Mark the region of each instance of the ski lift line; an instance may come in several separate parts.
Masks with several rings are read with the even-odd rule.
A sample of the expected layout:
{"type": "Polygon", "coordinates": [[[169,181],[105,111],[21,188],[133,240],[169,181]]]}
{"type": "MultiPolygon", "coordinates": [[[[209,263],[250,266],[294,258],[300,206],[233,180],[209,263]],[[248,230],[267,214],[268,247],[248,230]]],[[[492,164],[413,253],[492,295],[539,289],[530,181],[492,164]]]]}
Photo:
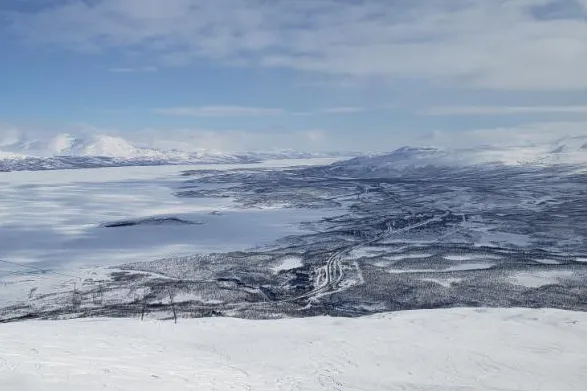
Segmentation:
{"type": "Polygon", "coordinates": [[[48,273],[70,278],[80,279],[80,277],[54,271],[40,268],[19,263],[10,261],[7,261],[3,259],[0,259],[0,263],[16,266],[29,269],[32,270],[38,271],[44,273],[48,273]]]}

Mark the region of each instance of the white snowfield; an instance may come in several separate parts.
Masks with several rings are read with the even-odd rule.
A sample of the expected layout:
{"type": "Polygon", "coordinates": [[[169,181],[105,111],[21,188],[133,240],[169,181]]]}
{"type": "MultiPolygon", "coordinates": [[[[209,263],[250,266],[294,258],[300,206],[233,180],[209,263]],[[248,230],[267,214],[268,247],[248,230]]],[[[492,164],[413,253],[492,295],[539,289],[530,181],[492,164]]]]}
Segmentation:
{"type": "Polygon", "coordinates": [[[260,321],[220,318],[182,320],[176,325],[171,322],[103,319],[33,322],[0,325],[0,391],[155,390],[310,390],[505,391],[578,391],[587,389],[587,314],[553,310],[504,309],[455,309],[401,312],[356,319],[313,318],[260,321]]]}

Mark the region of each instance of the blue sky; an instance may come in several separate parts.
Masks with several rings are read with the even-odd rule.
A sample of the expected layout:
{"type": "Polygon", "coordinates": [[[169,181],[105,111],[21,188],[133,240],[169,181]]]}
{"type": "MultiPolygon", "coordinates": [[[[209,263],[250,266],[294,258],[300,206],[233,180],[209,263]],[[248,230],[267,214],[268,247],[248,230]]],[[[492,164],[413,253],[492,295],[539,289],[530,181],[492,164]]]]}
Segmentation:
{"type": "Polygon", "coordinates": [[[87,132],[118,134],[136,140],[187,141],[201,148],[231,149],[288,148],[314,150],[337,149],[373,151],[389,150],[404,144],[452,144],[466,139],[471,143],[498,143],[513,140],[539,140],[587,131],[587,0],[298,0],[4,0],[0,5],[0,135],[17,130],[24,133],[87,132]]]}

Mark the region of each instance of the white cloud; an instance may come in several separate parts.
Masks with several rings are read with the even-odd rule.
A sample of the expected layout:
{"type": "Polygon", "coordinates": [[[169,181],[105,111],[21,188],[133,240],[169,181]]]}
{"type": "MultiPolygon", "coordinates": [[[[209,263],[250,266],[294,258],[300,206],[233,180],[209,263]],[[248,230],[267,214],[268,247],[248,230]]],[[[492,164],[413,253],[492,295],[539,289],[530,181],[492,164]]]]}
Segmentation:
{"type": "Polygon", "coordinates": [[[332,150],[327,133],[319,129],[311,130],[294,130],[285,132],[280,130],[254,131],[230,130],[223,131],[191,128],[171,129],[166,130],[156,129],[147,129],[131,132],[125,132],[123,136],[138,144],[164,149],[193,150],[212,150],[230,152],[283,150],[289,149],[301,151],[319,151],[332,150]]]}
{"type": "Polygon", "coordinates": [[[135,72],[135,69],[133,68],[125,68],[122,67],[118,68],[111,68],[110,67],[109,72],[116,73],[131,73],[135,72]]]}
{"type": "Polygon", "coordinates": [[[369,110],[364,107],[352,106],[330,107],[314,110],[316,111],[305,111],[301,112],[291,111],[281,108],[254,107],[242,106],[201,106],[199,107],[180,107],[160,108],[154,109],[155,113],[163,115],[174,116],[212,117],[233,117],[264,116],[288,115],[297,116],[308,116],[324,114],[333,115],[353,114],[369,110]]]}
{"type": "Polygon", "coordinates": [[[159,69],[158,68],[153,66],[146,66],[142,67],[137,67],[139,68],[131,67],[117,67],[108,69],[109,72],[116,73],[125,73],[146,72],[155,72],[159,69]]]}
{"type": "Polygon", "coordinates": [[[321,109],[320,112],[328,114],[349,114],[362,112],[366,111],[366,109],[362,107],[352,106],[342,106],[340,107],[333,107],[321,109]]]}
{"type": "Polygon", "coordinates": [[[531,146],[547,144],[553,144],[562,139],[576,137],[587,137],[587,121],[582,121],[570,122],[542,122],[532,123],[516,126],[466,130],[464,131],[435,131],[417,140],[411,141],[415,144],[422,145],[437,146],[451,148],[466,148],[487,145],[504,147],[505,146],[531,146]]]}
{"type": "Polygon", "coordinates": [[[277,0],[98,0],[92,1],[72,0],[31,13],[12,13],[8,15],[13,31],[30,40],[85,51],[136,50],[159,59],[161,63],[187,64],[200,59],[255,66],[290,68],[343,76],[381,78],[387,80],[410,78],[482,88],[513,90],[562,90],[587,88],[587,22],[587,5],[584,0],[416,0],[408,1],[362,0],[323,0],[301,1],[277,0]]]}
{"type": "Polygon", "coordinates": [[[575,105],[570,106],[485,106],[449,106],[435,107],[425,110],[423,113],[427,115],[438,116],[464,116],[487,115],[507,115],[530,114],[587,114],[587,106],[575,105]]]}
{"type": "Polygon", "coordinates": [[[153,110],[158,114],[172,116],[214,117],[223,117],[246,116],[269,116],[285,114],[286,111],[280,108],[251,107],[241,106],[203,106],[201,107],[183,107],[161,108],[153,110]]]}

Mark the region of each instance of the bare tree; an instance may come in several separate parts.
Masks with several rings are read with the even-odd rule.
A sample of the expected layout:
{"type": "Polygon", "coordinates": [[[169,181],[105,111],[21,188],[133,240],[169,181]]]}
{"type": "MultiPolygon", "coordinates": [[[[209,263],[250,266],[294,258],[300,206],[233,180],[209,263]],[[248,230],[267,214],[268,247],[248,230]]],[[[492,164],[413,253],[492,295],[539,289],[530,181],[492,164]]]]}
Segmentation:
{"type": "Polygon", "coordinates": [[[176,322],[177,324],[177,314],[174,301],[175,293],[171,288],[168,288],[167,291],[168,291],[169,299],[173,314],[175,324],[176,322]]]}
{"type": "Polygon", "coordinates": [[[103,290],[102,283],[100,282],[97,289],[92,292],[92,296],[93,302],[95,305],[102,305],[103,303],[103,290]]]}
{"type": "Polygon", "coordinates": [[[76,289],[78,288],[74,282],[74,287],[72,297],[72,306],[74,310],[79,309],[80,306],[81,308],[82,302],[82,298],[83,300],[82,293],[76,289]]]}

